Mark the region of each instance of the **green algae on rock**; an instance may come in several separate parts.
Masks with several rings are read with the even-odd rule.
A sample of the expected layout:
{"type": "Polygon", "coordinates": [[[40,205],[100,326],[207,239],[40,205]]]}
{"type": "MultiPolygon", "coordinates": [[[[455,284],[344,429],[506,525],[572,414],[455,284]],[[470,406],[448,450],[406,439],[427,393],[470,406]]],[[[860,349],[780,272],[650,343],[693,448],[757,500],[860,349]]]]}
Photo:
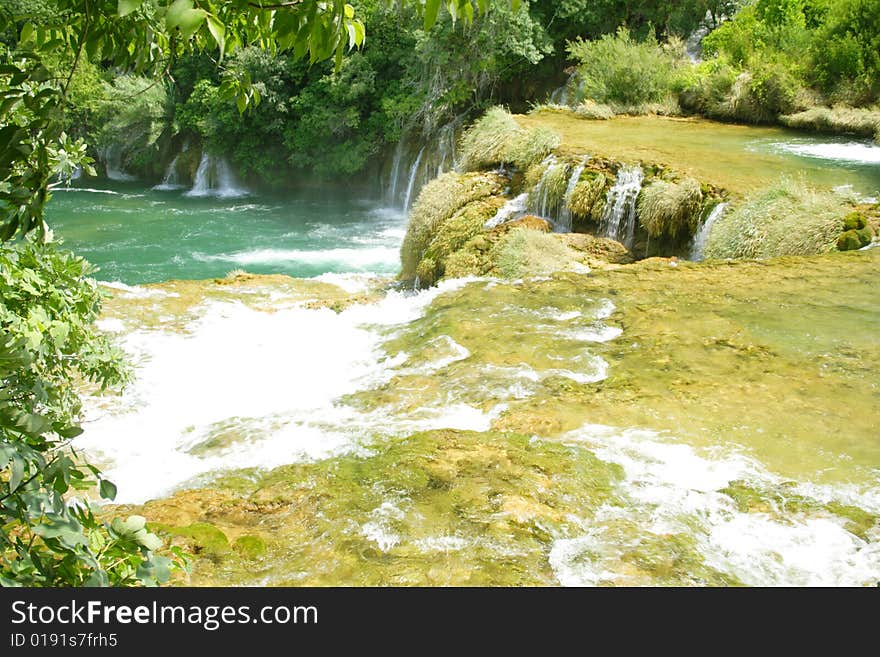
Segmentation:
{"type": "Polygon", "coordinates": [[[165,532],[193,540],[205,553],[194,562],[191,584],[362,585],[543,585],[556,583],[547,556],[552,540],[573,530],[570,514],[582,515],[603,504],[614,503],[614,487],[622,472],[617,465],[603,463],[587,450],[517,434],[447,431],[425,432],[392,441],[368,455],[339,457],[316,463],[281,467],[267,473],[230,473],[215,480],[215,492],[183,493],[144,505],[152,517],[159,519],[165,532]],[[175,515],[190,524],[174,527],[175,515]],[[230,548],[225,535],[239,535],[230,548]]]}

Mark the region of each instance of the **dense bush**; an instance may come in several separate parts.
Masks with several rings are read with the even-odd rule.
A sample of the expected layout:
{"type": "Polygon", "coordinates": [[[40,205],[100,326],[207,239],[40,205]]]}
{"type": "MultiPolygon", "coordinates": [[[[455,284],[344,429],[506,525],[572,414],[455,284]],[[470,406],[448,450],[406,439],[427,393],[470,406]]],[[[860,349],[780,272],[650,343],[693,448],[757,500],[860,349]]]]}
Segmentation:
{"type": "Polygon", "coordinates": [[[682,64],[682,53],[676,49],[676,44],[661,45],[652,33],[642,41],[635,40],[626,28],[620,28],[616,33],[591,41],[579,39],[569,44],[568,50],[571,57],[578,62],[578,100],[588,99],[596,102],[610,105],[617,111],[625,111],[652,103],[663,103],[669,100],[676,69],[682,64]]]}

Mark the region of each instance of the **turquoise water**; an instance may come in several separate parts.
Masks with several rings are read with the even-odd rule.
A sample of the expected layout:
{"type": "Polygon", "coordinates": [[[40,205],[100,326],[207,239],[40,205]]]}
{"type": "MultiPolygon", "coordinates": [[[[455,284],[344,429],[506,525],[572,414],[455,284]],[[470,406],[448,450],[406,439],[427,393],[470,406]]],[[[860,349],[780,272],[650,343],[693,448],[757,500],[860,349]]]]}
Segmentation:
{"type": "Polygon", "coordinates": [[[56,190],[46,212],[48,223],[64,244],[100,268],[97,279],[134,284],[180,279],[201,279],[222,276],[237,268],[254,273],[277,273],[300,277],[311,277],[329,272],[344,273],[355,272],[395,273],[399,266],[399,246],[405,231],[405,216],[400,210],[384,207],[376,201],[350,197],[330,190],[322,194],[302,194],[285,197],[252,195],[236,198],[190,197],[181,191],[162,191],[146,188],[142,184],[91,180],[86,187],[56,190]]]}

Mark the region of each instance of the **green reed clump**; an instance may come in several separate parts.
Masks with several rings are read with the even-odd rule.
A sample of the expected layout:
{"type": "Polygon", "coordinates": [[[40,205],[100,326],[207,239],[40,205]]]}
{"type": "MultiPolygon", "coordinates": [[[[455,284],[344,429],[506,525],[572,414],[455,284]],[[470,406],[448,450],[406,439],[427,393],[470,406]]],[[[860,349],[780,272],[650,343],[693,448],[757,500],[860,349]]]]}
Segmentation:
{"type": "Polygon", "coordinates": [[[755,193],[722,217],[715,223],[707,241],[704,253],[707,259],[767,258],[785,255],[812,255],[835,250],[837,240],[844,228],[844,218],[852,208],[844,199],[831,191],[821,191],[808,187],[804,181],[783,178],[775,184],[755,193]]]}
{"type": "Polygon", "coordinates": [[[699,182],[691,178],[686,178],[679,182],[673,182],[658,180],[644,187],[639,196],[637,208],[640,223],[652,237],[668,236],[674,237],[683,232],[693,232],[698,221],[703,197],[699,182]]]}
{"type": "Polygon", "coordinates": [[[605,196],[608,180],[603,173],[599,172],[592,176],[585,173],[581,180],[574,189],[568,200],[568,207],[572,214],[578,217],[598,219],[601,215],[601,211],[604,206],[603,200],[605,196]]]}
{"type": "Polygon", "coordinates": [[[525,130],[518,125],[512,115],[505,108],[495,107],[489,110],[462,135],[460,145],[463,168],[467,170],[485,169],[504,164],[512,164],[522,170],[526,170],[535,163],[540,161],[559,146],[561,139],[558,134],[548,128],[538,128],[531,130],[525,130]]]}

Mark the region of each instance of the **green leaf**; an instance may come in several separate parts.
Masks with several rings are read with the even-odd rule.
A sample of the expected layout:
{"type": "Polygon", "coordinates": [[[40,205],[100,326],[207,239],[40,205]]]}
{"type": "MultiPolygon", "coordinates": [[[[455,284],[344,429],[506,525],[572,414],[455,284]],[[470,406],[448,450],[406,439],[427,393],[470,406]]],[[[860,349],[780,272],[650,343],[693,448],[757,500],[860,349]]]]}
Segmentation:
{"type": "Polygon", "coordinates": [[[123,17],[131,13],[137,9],[143,4],[144,0],[118,0],[118,8],[117,12],[120,17],[123,17]]]}
{"type": "Polygon", "coordinates": [[[100,494],[102,498],[110,500],[114,500],[117,494],[117,487],[113,483],[106,479],[102,479],[99,486],[100,494]]]}
{"type": "Polygon", "coordinates": [[[212,15],[207,15],[207,22],[208,28],[219,48],[221,60],[223,58],[225,47],[225,34],[226,30],[224,24],[212,15]]]}
{"type": "Polygon", "coordinates": [[[431,29],[436,22],[441,4],[441,0],[426,0],[424,14],[424,29],[427,30],[431,29]]]}

